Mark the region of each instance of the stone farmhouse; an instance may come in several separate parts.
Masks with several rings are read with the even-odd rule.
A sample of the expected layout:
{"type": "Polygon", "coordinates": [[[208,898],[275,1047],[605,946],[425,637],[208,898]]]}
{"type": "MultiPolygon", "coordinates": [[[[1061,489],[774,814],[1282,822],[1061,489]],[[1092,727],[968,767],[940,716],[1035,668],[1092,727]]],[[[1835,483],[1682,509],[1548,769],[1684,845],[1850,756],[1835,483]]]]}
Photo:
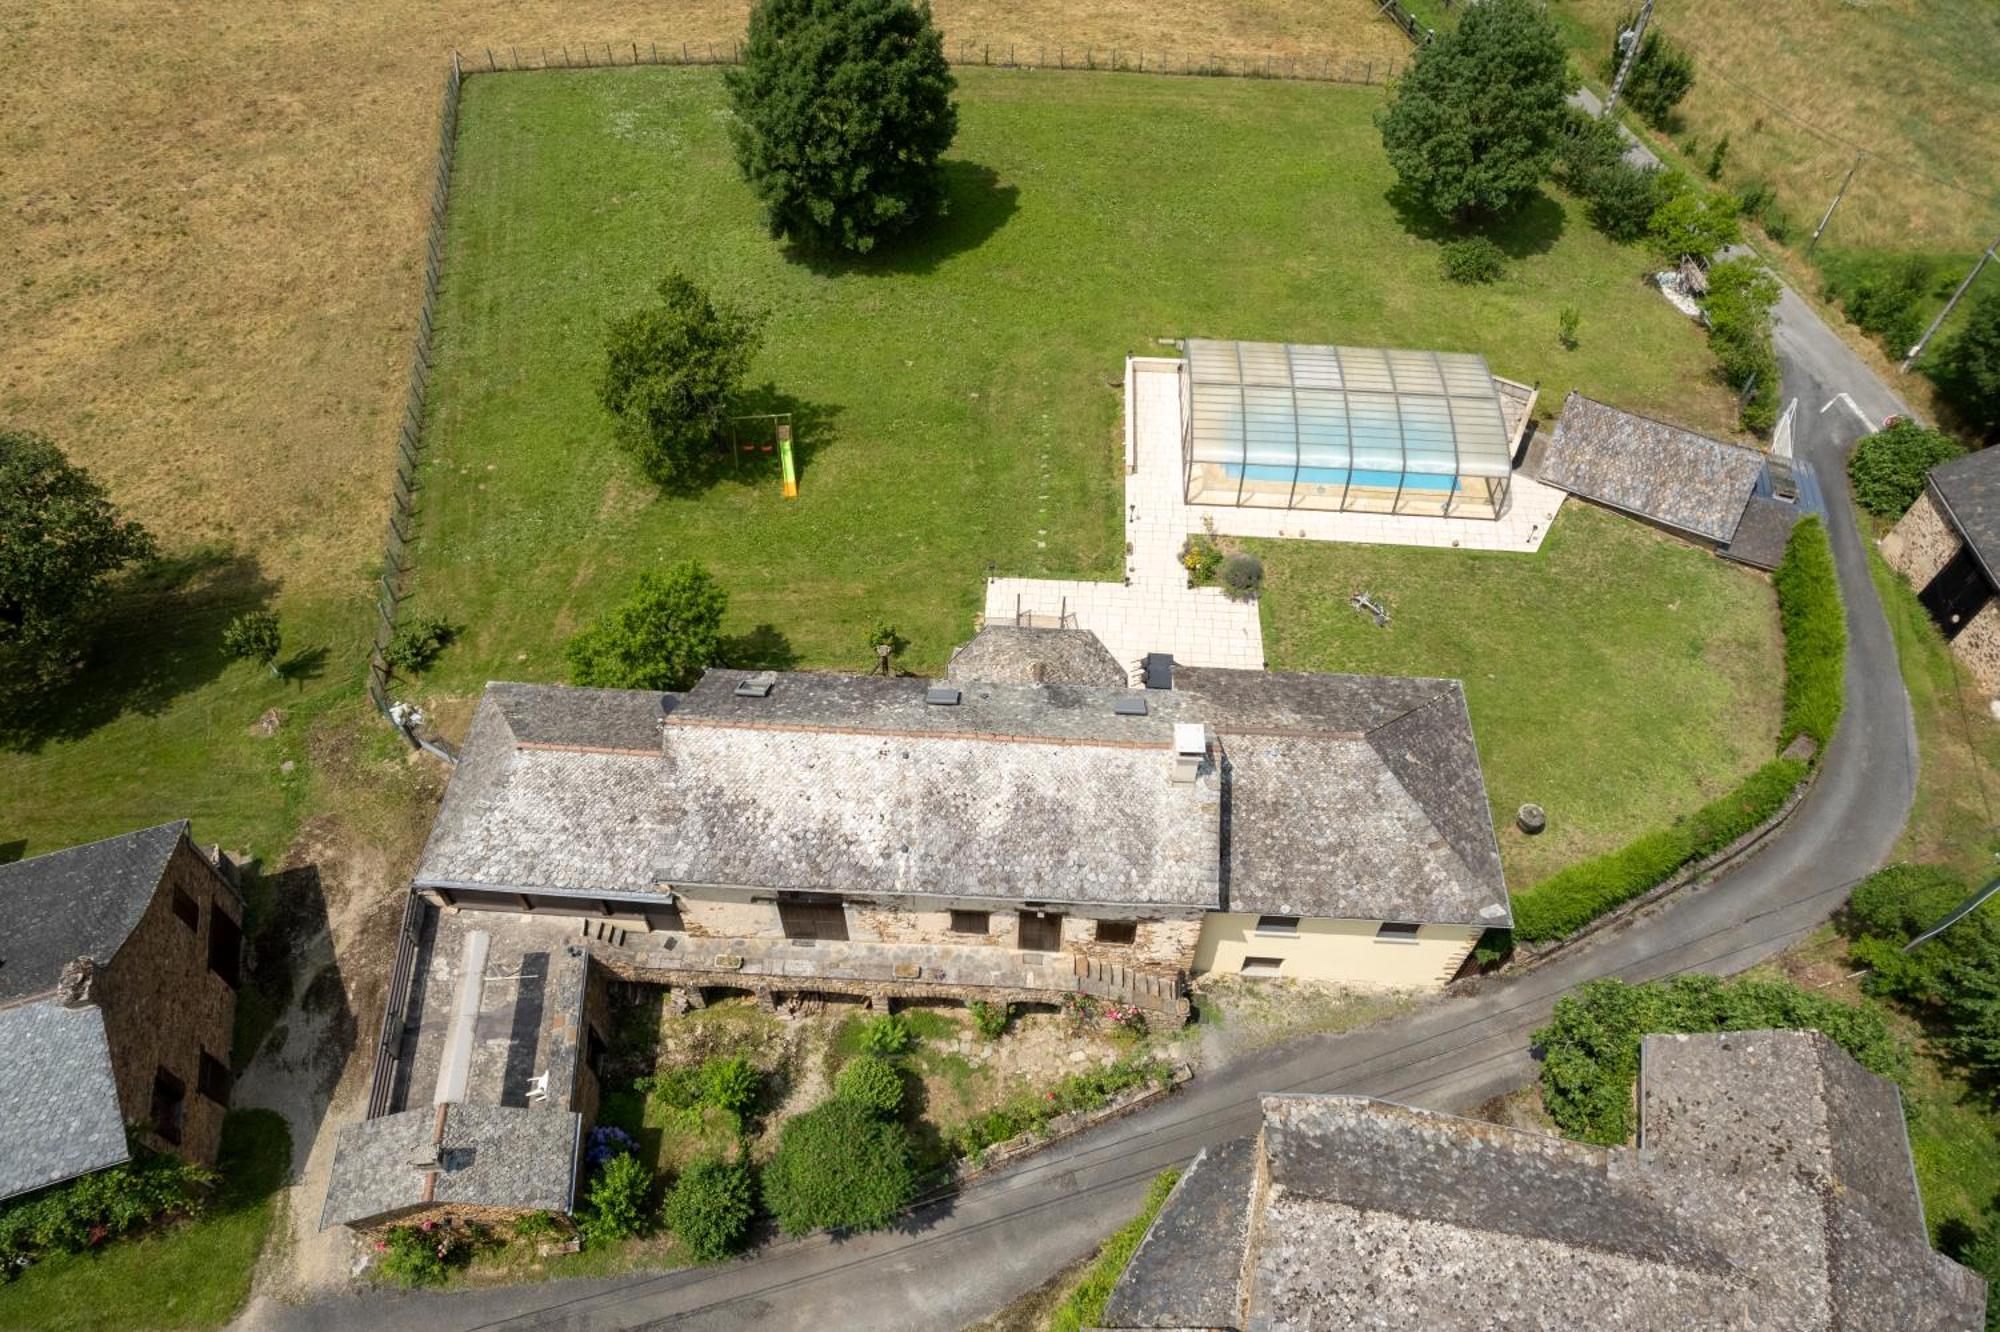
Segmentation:
{"type": "Polygon", "coordinates": [[[1608,1149],[1357,1096],[1266,1095],[1260,1134],[1203,1151],[1168,1198],[1107,1301],[1101,1325],[1121,1329],[1497,1328],[1687,1329],[1729,1328],[1966,1330],[1984,1328],[1985,1281],[1930,1248],[1898,1092],[1816,1032],[1767,1031],[1646,1038],[1642,1050],[1639,1145],[1608,1149]]]}
{"type": "Polygon", "coordinates": [[[2000,566],[2000,451],[1986,448],[1934,468],[1921,495],[1880,544],[1885,559],[1917,588],[1922,604],[1985,691],[2000,695],[2000,601],[1996,601],[2000,566]]]}
{"type": "Polygon", "coordinates": [[[184,820],[0,866],[0,1052],[0,1199],[128,1161],[130,1140],[208,1164],[216,1159],[230,1089],[230,1054],[241,957],[243,906],[229,859],[194,847],[184,820]]]}

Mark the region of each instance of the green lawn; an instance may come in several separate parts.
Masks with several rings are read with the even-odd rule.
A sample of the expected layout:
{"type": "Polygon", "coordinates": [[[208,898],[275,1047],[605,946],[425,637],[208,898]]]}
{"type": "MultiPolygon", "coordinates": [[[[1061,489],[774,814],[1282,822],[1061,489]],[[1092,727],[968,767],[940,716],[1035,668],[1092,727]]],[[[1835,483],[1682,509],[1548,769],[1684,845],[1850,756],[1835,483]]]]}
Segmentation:
{"type": "Polygon", "coordinates": [[[621,597],[641,569],[692,553],[706,561],[732,592],[729,632],[758,639],[735,655],[827,668],[867,664],[866,627],[886,618],[912,643],[907,666],[935,669],[970,631],[984,574],[1115,576],[1120,555],[1119,391],[1122,355],[1186,333],[1484,351],[1500,374],[1541,383],[1551,406],[1571,384],[1634,408],[1721,422],[1730,405],[1705,379],[1711,361],[1697,331],[1639,283],[1644,256],[1610,245],[1557,198],[1539,198],[1505,239],[1521,255],[1508,281],[1486,289],[1451,287],[1438,274],[1435,240],[1414,235],[1387,197],[1392,183],[1371,118],[1381,91],[1259,81],[963,70],[959,138],[949,158],[951,217],[915,249],[845,268],[805,263],[769,239],[727,149],[725,96],[713,71],[651,69],[474,78],[466,87],[417,546],[417,604],[465,626],[435,681],[468,692],[490,677],[559,677],[563,637],[621,597]],[[782,501],[771,465],[690,496],[658,496],[615,449],[593,395],[605,318],[639,303],[661,271],[676,265],[772,317],[752,381],[795,403],[802,453],[801,498],[782,501]],[[1582,348],[1566,353],[1556,343],[1557,309],[1583,307],[1582,348]]]}
{"type": "Polygon", "coordinates": [[[0,1287],[0,1328],[39,1332],[112,1332],[123,1329],[216,1328],[232,1319],[249,1292],[252,1273],[271,1223],[276,1193],[286,1183],[291,1153],[289,1134],[281,1117],[265,1110],[238,1110],[227,1116],[218,1168],[224,1178],[218,1197],[206,1215],[143,1238],[113,1242],[96,1251],[47,1258],[0,1287]]]}
{"type": "Polygon", "coordinates": [[[1536,555],[1267,541],[1251,543],[1268,569],[1262,616],[1270,668],[1447,676],[1463,679],[1511,886],[1523,889],[1566,864],[1622,845],[1723,793],[1773,754],[1782,690],[1781,639],[1769,580],[1625,518],[1571,500],[1536,555]],[[1546,807],[1549,829],[1530,839],[1513,827],[1513,811],[1530,800],[1546,807]],[[1386,601],[1393,619],[1386,629],[1346,603],[1359,590],[1386,601]]]}

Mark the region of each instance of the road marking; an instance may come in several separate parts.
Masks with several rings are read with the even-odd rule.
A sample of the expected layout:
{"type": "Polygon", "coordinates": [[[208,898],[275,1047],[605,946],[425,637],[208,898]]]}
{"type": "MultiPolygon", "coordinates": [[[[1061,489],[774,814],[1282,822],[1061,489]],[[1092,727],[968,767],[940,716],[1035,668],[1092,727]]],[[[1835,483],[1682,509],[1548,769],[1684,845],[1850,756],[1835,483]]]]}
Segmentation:
{"type": "Polygon", "coordinates": [[[1825,403],[1820,410],[1820,415],[1824,413],[1837,402],[1845,405],[1860,422],[1866,432],[1873,433],[1877,428],[1874,422],[1860,409],[1847,392],[1843,391],[1825,403]]]}

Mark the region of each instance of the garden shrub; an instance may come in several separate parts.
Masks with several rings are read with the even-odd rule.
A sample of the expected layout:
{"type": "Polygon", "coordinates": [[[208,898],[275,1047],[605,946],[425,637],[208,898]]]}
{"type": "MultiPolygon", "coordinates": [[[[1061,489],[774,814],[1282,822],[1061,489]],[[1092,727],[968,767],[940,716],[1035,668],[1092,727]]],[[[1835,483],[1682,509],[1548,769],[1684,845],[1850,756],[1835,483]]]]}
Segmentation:
{"type": "Polygon", "coordinates": [[[1220,580],[1226,595],[1233,601],[1246,601],[1255,597],[1260,590],[1264,579],[1264,571],[1261,561],[1254,556],[1243,554],[1234,554],[1225,559],[1220,570],[1220,580]]]}
{"type": "Polygon", "coordinates": [[[985,1040],[997,1040],[1005,1033],[1012,1020],[1013,1009],[1011,1004],[973,1000],[968,1005],[974,1031],[985,1040]]]}
{"type": "Polygon", "coordinates": [[[1872,514],[1893,520],[1905,513],[1920,495],[1933,468],[1962,454],[1965,450],[1950,437],[1906,417],[1863,439],[1850,456],[1848,470],[1856,502],[1872,514]]]}
{"type": "Polygon", "coordinates": [[[1638,1073],[1641,1037],[1658,1033],[1688,1034],[1773,1028],[1821,1030],[1869,1070],[1891,1078],[1902,1072],[1903,1056],[1877,1009],[1845,1004],[1785,981],[1694,974],[1634,985],[1610,977],[1587,982],[1557,1001],[1551,1023],[1532,1034],[1531,1042],[1542,1051],[1541,1080],[1543,1103],[1565,1136],[1604,1145],[1624,1144],[1633,1133],[1633,1090],[1638,1073]]]}
{"type": "Polygon", "coordinates": [[[1190,586],[1204,585],[1212,581],[1223,560],[1223,554],[1211,538],[1202,534],[1190,534],[1184,543],[1180,557],[1183,568],[1188,572],[1190,586]]]}
{"type": "Polygon", "coordinates": [[[707,1158],[693,1163],[683,1170],[663,1203],[662,1220],[694,1260],[711,1263],[726,1258],[740,1249],[755,1211],[753,1181],[747,1163],[707,1158]]]}
{"type": "Polygon", "coordinates": [[[448,1276],[448,1264],[452,1258],[470,1256],[465,1247],[455,1245],[449,1231],[440,1230],[432,1221],[419,1224],[392,1227],[374,1246],[381,1255],[377,1262],[376,1274],[394,1285],[411,1289],[444,1284],[448,1276]]]}
{"type": "Polygon", "coordinates": [[[643,1234],[651,1227],[654,1172],[629,1153],[622,1153],[604,1161],[589,1189],[583,1226],[587,1239],[593,1243],[623,1240],[643,1234]]]}
{"type": "Polygon", "coordinates": [[[859,1043],[863,1053],[891,1059],[905,1053],[915,1044],[915,1035],[904,1018],[899,1014],[885,1013],[862,1023],[859,1035],[859,1043]]]}
{"type": "Polygon", "coordinates": [[[1823,749],[1833,735],[1844,705],[1844,670],[1846,639],[1844,611],[1832,554],[1822,523],[1817,516],[1806,516],[1794,527],[1773,577],[1783,630],[1786,674],[1783,716],[1779,744],[1786,745],[1799,734],[1810,736],[1823,749]]]}
{"type": "Polygon", "coordinates": [[[391,640],[383,649],[384,660],[395,670],[410,675],[419,674],[432,665],[454,636],[454,630],[443,617],[432,614],[417,614],[407,618],[400,624],[391,640]]]}
{"type": "Polygon", "coordinates": [[[1180,1177],[1180,1171],[1170,1169],[1160,1172],[1151,1183],[1140,1213],[1106,1240],[1078,1284],[1053,1311],[1048,1324],[1048,1332],[1077,1332],[1101,1325],[1109,1296],[1180,1177]]]}
{"type": "Polygon", "coordinates": [[[762,1088],[762,1075],[742,1055],[719,1055],[708,1058],[700,1068],[701,1101],[730,1115],[740,1117],[749,1112],[758,1101],[762,1088]]]}
{"type": "Polygon", "coordinates": [[[634,1090],[642,1093],[669,1109],[679,1111],[694,1109],[702,1105],[704,1091],[702,1070],[698,1067],[677,1066],[659,1070],[654,1074],[636,1078],[632,1085],[634,1090]]]}
{"type": "Polygon", "coordinates": [[[276,659],[282,647],[282,635],[279,619],[273,611],[255,610],[237,614],[225,626],[219,643],[223,654],[230,659],[247,661],[264,666],[274,677],[279,675],[276,659]]]}
{"type": "Polygon", "coordinates": [[[81,1251],[168,1217],[196,1215],[203,1210],[218,1179],[213,1171],[169,1155],[140,1148],[129,1162],[71,1180],[0,1204],[0,1282],[16,1274],[22,1261],[44,1253],[81,1251]]]}
{"type": "Polygon", "coordinates": [[[1460,285],[1477,285],[1497,281],[1504,273],[1505,255],[1496,243],[1484,236],[1469,236],[1446,241],[1440,248],[1442,271],[1447,280],[1460,285]]]}
{"type": "Polygon", "coordinates": [[[901,1072],[892,1062],[880,1056],[865,1053],[849,1061],[840,1069],[835,1081],[836,1095],[881,1116],[894,1117],[900,1109],[904,1098],[904,1085],[901,1072]]]}
{"type": "Polygon", "coordinates": [[[1780,757],[1758,768],[1737,788],[1663,830],[1642,836],[1618,850],[1575,864],[1513,896],[1514,936],[1523,942],[1543,942],[1562,938],[1602,915],[1663,882],[1682,866],[1716,853],[1775,814],[1806,774],[1806,763],[1780,757]]]}
{"type": "Polygon", "coordinates": [[[1565,108],[1552,167],[1553,178],[1564,188],[1581,197],[1589,197],[1588,182],[1596,172],[1622,159],[1626,145],[1615,121],[1572,105],[1565,108]]]}
{"type": "Polygon", "coordinates": [[[882,1228],[915,1196],[916,1180],[911,1139],[901,1124],[879,1117],[853,1101],[835,1098],[784,1122],[775,1154],[763,1171],[764,1203],[786,1234],[797,1236],[824,1229],[859,1231],[882,1228]]]}

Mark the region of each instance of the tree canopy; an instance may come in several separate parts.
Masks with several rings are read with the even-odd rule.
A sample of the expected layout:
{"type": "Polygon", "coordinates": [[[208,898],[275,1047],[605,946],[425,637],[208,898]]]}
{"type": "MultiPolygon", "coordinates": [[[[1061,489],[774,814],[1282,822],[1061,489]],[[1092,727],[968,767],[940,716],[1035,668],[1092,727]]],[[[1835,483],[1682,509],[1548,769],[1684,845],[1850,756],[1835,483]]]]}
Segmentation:
{"type": "Polygon", "coordinates": [[[625,689],[674,690],[690,687],[706,667],[716,663],[721,648],[721,623],[727,604],[727,593],[698,561],[686,560],[663,571],[643,573],[631,598],[570,639],[564,650],[577,685],[625,689]]]}
{"type": "Polygon", "coordinates": [[[2000,436],[2000,291],[1990,290],[1975,303],[1964,327],[1943,351],[1939,379],[1949,399],[1966,416],[1968,423],[1989,437],[2000,436]]]}
{"type": "Polygon", "coordinates": [[[1457,219],[1504,215],[1519,207],[1552,167],[1565,119],[1564,102],[1572,86],[1562,43],[1551,20],[1530,0],[1489,0],[1467,9],[1459,26],[1422,48],[1379,119],[1385,150],[1404,187],[1438,214],[1457,219]]]}
{"type": "Polygon", "coordinates": [[[1870,512],[1889,519],[1900,518],[1922,493],[1932,468],[1961,455],[1965,450],[1949,436],[1906,418],[1864,438],[1849,457],[1848,469],[1855,500],[1870,512]]]}
{"type": "Polygon", "coordinates": [[[857,1231],[884,1227],[915,1194],[916,1184],[911,1140],[905,1127],[854,1101],[837,1097],[784,1122],[777,1150],[763,1172],[764,1203],[786,1234],[796,1236],[822,1229],[857,1231]]]}
{"type": "Polygon", "coordinates": [[[0,429],[0,669],[6,673],[0,689],[46,684],[60,675],[77,660],[90,616],[107,594],[107,579],[120,568],[156,555],[155,542],[138,524],[122,516],[102,488],[85,470],[69,462],[51,440],[35,432],[0,429]]]}
{"type": "Polygon", "coordinates": [[[919,224],[943,210],[944,193],[938,160],[956,135],[955,86],[928,4],[900,0],[759,0],[751,12],[743,64],[725,75],[736,114],[732,129],[739,166],[763,202],[771,234],[813,250],[867,253],[880,241],[919,224]]]}
{"type": "MultiPolygon", "coordinates": [[[[1651,26],[1641,42],[1639,52],[1621,94],[1623,101],[1655,127],[1663,127],[1673,110],[1692,88],[1695,80],[1694,61],[1687,52],[1669,39],[1657,26],[1651,26]]],[[[1606,68],[1606,79],[1613,79],[1626,54],[1622,43],[1625,34],[1633,29],[1637,21],[1636,13],[1630,13],[1619,26],[1606,68]]]]}
{"type": "Polygon", "coordinates": [[[658,301],[609,322],[606,338],[606,361],[598,392],[601,405],[612,416],[618,441],[637,459],[648,478],[663,486],[681,483],[704,466],[728,406],[760,342],[761,317],[716,300],[684,273],[674,270],[657,284],[658,301]]]}

